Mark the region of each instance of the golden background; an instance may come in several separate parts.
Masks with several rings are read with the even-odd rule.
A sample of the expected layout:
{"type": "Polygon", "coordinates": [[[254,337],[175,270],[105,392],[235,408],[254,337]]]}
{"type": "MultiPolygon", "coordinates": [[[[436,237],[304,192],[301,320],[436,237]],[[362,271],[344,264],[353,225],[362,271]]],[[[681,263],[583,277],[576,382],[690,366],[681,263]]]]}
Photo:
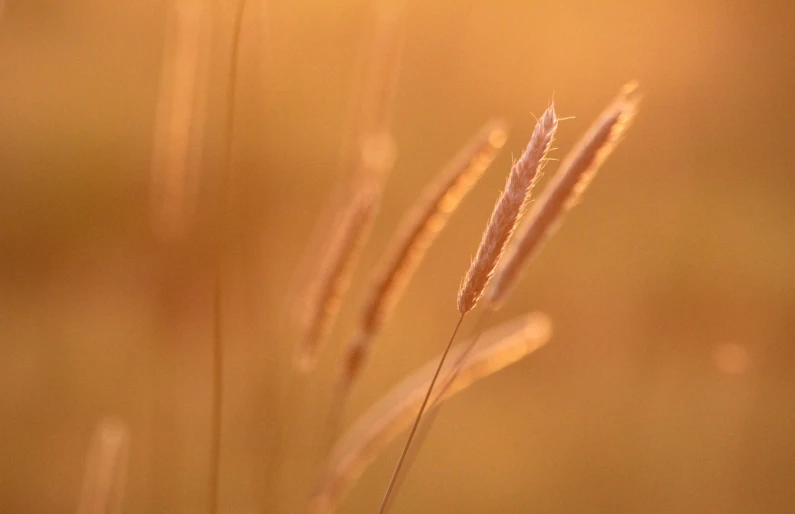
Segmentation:
{"type": "MultiPolygon", "coordinates": [[[[348,422],[409,372],[439,352],[456,319],[455,295],[512,161],[522,150],[539,115],[553,96],[563,121],[553,156],[561,157],[627,80],[638,79],[646,94],[637,120],[584,199],[537,261],[497,321],[536,309],[552,316],[555,333],[548,347],[457,397],[443,410],[397,500],[394,512],[504,512],[795,513],[795,101],[795,35],[791,3],[746,1],[408,1],[405,45],[392,122],[398,151],[380,213],[328,351],[282,430],[293,435],[278,491],[297,499],[315,482],[310,460],[341,347],[354,328],[369,274],[404,212],[445,162],[484,121],[498,115],[513,127],[507,146],[434,245],[375,350],[349,407],[348,422]]],[[[204,512],[206,503],[210,389],[213,199],[222,153],[232,9],[216,9],[206,137],[198,215],[186,238],[165,243],[153,236],[149,200],[152,147],[168,2],[151,0],[6,0],[0,34],[0,512],[70,512],[76,506],[91,435],[103,416],[118,416],[130,426],[131,446],[125,512],[204,512]]],[[[344,172],[340,167],[362,47],[368,44],[373,12],[365,0],[324,2],[271,0],[265,17],[248,20],[243,31],[225,317],[227,377],[221,489],[223,512],[259,512],[271,493],[264,465],[278,420],[274,413],[276,382],[293,350],[287,312],[294,272],[326,196],[344,172]]],[[[394,443],[359,482],[341,511],[374,512],[400,449],[394,443]]]]}

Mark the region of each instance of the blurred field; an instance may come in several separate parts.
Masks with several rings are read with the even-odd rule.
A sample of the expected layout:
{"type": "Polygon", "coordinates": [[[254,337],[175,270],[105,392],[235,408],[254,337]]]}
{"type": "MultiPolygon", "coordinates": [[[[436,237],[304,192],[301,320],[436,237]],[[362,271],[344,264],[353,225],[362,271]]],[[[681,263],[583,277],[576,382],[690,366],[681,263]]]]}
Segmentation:
{"type": "MultiPolygon", "coordinates": [[[[504,151],[457,213],[429,254],[382,338],[354,395],[349,420],[393,384],[437,352],[456,319],[455,294],[507,172],[552,96],[563,117],[554,156],[561,157],[626,80],[638,79],[646,93],[638,119],[585,198],[540,257],[498,321],[533,309],[550,313],[556,330],[548,348],[454,399],[441,414],[395,506],[394,512],[503,512],[786,513],[795,511],[795,362],[795,36],[792,4],[743,0],[557,2],[409,0],[407,38],[393,124],[399,152],[379,217],[329,349],[293,418],[303,424],[282,485],[284,492],[297,497],[314,479],[309,462],[341,344],[347,341],[365,290],[364,281],[404,211],[450,156],[491,116],[504,116],[514,128],[504,151]]],[[[211,318],[211,240],[218,226],[211,209],[222,153],[231,15],[216,19],[205,155],[197,219],[184,239],[166,244],[152,236],[149,214],[150,163],[167,2],[6,0],[0,30],[0,512],[70,512],[76,504],[91,435],[98,421],[110,413],[129,422],[132,440],[125,512],[203,512],[206,504],[211,318]]],[[[322,2],[270,0],[266,28],[253,19],[245,27],[237,125],[227,315],[227,385],[222,482],[223,512],[259,512],[268,494],[262,478],[274,425],[275,390],[293,349],[286,311],[294,270],[326,195],[343,173],[339,165],[359,61],[371,25],[369,1],[322,2]]],[[[374,512],[399,450],[395,444],[366,474],[342,511],[374,512]]]]}

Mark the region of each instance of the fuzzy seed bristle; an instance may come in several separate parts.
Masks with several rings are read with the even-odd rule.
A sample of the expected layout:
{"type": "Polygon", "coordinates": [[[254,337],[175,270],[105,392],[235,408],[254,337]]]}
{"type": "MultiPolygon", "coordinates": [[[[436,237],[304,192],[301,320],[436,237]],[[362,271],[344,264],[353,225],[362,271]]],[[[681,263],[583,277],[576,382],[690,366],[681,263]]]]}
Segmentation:
{"type": "Polygon", "coordinates": [[[558,126],[558,121],[553,102],[537,122],[532,137],[523,154],[514,164],[509,174],[505,189],[498,200],[483,236],[476,255],[459,290],[457,303],[459,312],[464,314],[474,308],[486,289],[506,246],[524,213],[530,193],[543,166],[558,126]]]}
{"type": "Polygon", "coordinates": [[[486,300],[492,310],[499,308],[514,288],[525,267],[540,250],[544,243],[556,230],[566,213],[579,202],[583,193],[593,179],[601,164],[609,155],[618,143],[636,114],[639,100],[636,83],[630,83],[623,87],[619,95],[605,110],[562,162],[557,173],[539,200],[533,206],[526,223],[515,238],[488,291],[486,300]]]}

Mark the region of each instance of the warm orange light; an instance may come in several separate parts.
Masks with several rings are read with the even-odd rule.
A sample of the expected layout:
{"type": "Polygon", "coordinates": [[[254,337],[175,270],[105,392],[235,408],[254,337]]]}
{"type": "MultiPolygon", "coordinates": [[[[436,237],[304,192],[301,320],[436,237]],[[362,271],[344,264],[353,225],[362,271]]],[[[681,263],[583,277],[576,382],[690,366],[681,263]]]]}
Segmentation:
{"type": "Polygon", "coordinates": [[[742,345],[734,343],[725,343],[716,347],[713,353],[713,361],[716,368],[720,371],[727,374],[736,375],[742,374],[746,372],[750,365],[750,358],[746,349],[742,345]]]}

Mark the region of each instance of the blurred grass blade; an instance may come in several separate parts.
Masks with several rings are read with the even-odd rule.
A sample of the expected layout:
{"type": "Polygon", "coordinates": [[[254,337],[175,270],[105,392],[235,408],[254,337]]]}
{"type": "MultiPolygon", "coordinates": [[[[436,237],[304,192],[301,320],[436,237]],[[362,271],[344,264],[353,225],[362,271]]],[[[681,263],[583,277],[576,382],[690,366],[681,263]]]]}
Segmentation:
{"type": "Polygon", "coordinates": [[[189,1],[179,0],[171,8],[165,39],[160,89],[158,96],[151,180],[151,221],[154,232],[159,237],[167,240],[181,236],[186,229],[195,208],[199,186],[199,173],[202,157],[208,89],[209,59],[212,30],[210,10],[206,0],[189,1]]]}
{"type": "MultiPolygon", "coordinates": [[[[309,330],[307,318],[317,306],[313,301],[318,298],[319,270],[324,269],[324,261],[337,235],[337,231],[349,214],[351,203],[356,201],[363,190],[374,189],[378,201],[386,178],[394,167],[395,143],[390,127],[401,60],[405,43],[406,23],[403,2],[376,1],[373,8],[374,25],[371,38],[366,46],[367,51],[363,72],[351,96],[352,126],[346,130],[341,158],[341,168],[345,174],[333,190],[326,201],[296,273],[295,285],[291,292],[291,314],[304,335],[309,330]]],[[[363,245],[369,231],[361,235],[363,245]]],[[[354,266],[356,258],[350,259],[354,266]]]]}
{"type": "Polygon", "coordinates": [[[428,249],[445,225],[464,197],[478,181],[504,144],[507,137],[507,127],[503,120],[490,121],[479,130],[444,168],[435,180],[429,184],[402,221],[371,280],[370,293],[363,309],[358,333],[349,343],[343,360],[342,388],[347,391],[360,372],[364,361],[374,340],[389,317],[428,249]]]}
{"type": "Polygon", "coordinates": [[[120,512],[123,495],[123,490],[127,466],[127,458],[129,442],[129,431],[127,426],[119,420],[112,418],[107,418],[98,425],[92,440],[89,450],[80,502],[77,510],[77,514],[112,514],[120,512]]]}
{"type": "MultiPolygon", "coordinates": [[[[439,360],[437,356],[397,386],[363,415],[344,435],[331,453],[327,467],[320,479],[313,495],[310,511],[314,514],[322,514],[334,511],[359,477],[380,452],[414,420],[439,360]]],[[[484,344],[466,360],[455,380],[444,390],[442,398],[436,392],[431,400],[436,403],[443,401],[482,378],[488,376],[521,359],[546,343],[551,335],[551,326],[547,316],[540,314],[531,314],[501,325],[484,335],[484,344]]],[[[455,362],[465,345],[460,345],[451,351],[451,362],[455,362]]],[[[442,370],[445,375],[451,370],[449,365],[442,370]]]]}

